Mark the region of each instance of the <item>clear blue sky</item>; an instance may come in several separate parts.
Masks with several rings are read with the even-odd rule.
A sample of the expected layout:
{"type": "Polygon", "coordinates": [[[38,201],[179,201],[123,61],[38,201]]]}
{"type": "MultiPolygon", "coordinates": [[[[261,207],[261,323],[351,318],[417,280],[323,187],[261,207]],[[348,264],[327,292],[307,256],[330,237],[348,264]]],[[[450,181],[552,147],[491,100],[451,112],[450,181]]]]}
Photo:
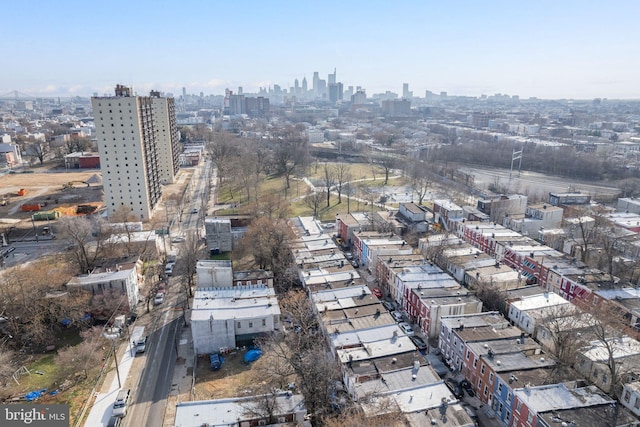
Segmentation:
{"type": "Polygon", "coordinates": [[[3,1],[0,31],[2,63],[0,67],[0,96],[14,90],[33,95],[85,95],[111,93],[116,82],[132,86],[140,93],[153,88],[178,95],[184,85],[189,93],[223,94],[225,87],[253,92],[261,86],[280,84],[284,89],[306,76],[310,87],[314,70],[324,79],[337,67],[337,78],[347,86],[363,86],[369,94],[390,90],[400,94],[405,81],[416,96],[424,96],[425,90],[460,95],[474,95],[501,93],[548,98],[640,98],[640,1],[545,0],[541,1],[450,1],[446,0],[390,1],[225,1],[221,0],[143,1],[32,1],[3,1]]]}

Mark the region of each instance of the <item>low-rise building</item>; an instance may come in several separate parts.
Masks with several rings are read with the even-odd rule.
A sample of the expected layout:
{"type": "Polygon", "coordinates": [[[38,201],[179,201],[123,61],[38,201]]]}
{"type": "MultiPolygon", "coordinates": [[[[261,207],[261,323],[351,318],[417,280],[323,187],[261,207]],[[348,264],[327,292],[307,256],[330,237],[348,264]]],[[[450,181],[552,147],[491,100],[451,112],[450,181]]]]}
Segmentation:
{"type": "Polygon", "coordinates": [[[139,287],[142,280],[139,276],[138,267],[138,263],[117,264],[114,268],[97,269],[86,275],[77,276],[68,281],[65,286],[85,289],[94,295],[109,292],[125,295],[128,303],[129,309],[135,310],[139,300],[139,287]]]}
{"type": "Polygon", "coordinates": [[[281,329],[280,316],[280,309],[273,288],[265,286],[244,286],[240,288],[197,288],[194,296],[191,315],[191,329],[195,354],[206,354],[223,352],[243,346],[250,346],[259,335],[281,329]]]}
{"type": "Polygon", "coordinates": [[[266,397],[270,402],[269,407],[265,408],[264,400],[261,396],[239,397],[213,400],[181,402],[176,405],[176,411],[174,427],[207,426],[236,426],[240,427],[263,426],[310,426],[310,422],[306,420],[307,413],[302,395],[294,394],[287,392],[283,392],[266,397]]]}
{"type": "Polygon", "coordinates": [[[536,295],[524,297],[510,302],[508,308],[508,317],[514,324],[527,333],[533,335],[535,332],[537,324],[542,320],[549,317],[555,317],[559,314],[568,315],[572,313],[572,309],[568,311],[566,307],[573,307],[570,302],[558,295],[552,292],[546,292],[536,295]]]}

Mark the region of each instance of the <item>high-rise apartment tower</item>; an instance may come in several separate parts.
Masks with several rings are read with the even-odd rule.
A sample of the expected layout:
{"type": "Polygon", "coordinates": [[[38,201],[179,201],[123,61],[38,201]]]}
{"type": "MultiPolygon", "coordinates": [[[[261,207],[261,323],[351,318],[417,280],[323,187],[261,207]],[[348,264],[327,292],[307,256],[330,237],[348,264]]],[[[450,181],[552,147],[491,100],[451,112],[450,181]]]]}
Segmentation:
{"type": "Polygon", "coordinates": [[[151,96],[134,96],[130,88],[117,84],[114,97],[92,97],[92,105],[103,180],[103,186],[107,211],[109,217],[121,206],[127,206],[133,215],[143,221],[149,220],[153,215],[153,211],[161,196],[161,183],[171,183],[179,168],[179,145],[174,99],[161,97],[159,92],[151,92],[151,96]]]}

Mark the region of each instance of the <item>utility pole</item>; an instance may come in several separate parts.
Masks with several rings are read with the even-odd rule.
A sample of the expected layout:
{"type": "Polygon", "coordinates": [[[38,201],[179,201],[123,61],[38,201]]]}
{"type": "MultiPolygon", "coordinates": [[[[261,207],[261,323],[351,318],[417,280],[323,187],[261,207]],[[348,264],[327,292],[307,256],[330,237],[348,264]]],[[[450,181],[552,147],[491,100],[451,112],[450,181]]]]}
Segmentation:
{"type": "Polygon", "coordinates": [[[507,193],[509,193],[510,189],[513,171],[514,163],[517,160],[519,160],[518,167],[518,176],[520,176],[522,159],[523,153],[523,148],[517,151],[514,147],[512,153],[511,165],[508,183],[507,188],[507,193]]]}

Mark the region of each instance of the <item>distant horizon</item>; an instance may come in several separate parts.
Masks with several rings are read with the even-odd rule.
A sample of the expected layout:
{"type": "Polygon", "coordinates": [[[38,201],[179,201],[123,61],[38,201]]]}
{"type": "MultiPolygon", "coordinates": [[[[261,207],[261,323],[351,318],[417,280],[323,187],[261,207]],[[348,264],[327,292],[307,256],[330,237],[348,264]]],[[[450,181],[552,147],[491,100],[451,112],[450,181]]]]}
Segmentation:
{"type": "Polygon", "coordinates": [[[640,26],[635,22],[640,13],[640,1],[593,2],[541,0],[521,6],[509,0],[496,0],[487,3],[402,0],[392,3],[379,0],[341,2],[334,0],[299,2],[284,0],[273,3],[245,0],[234,2],[202,2],[191,0],[163,4],[148,0],[87,3],[74,0],[58,2],[8,2],[2,10],[7,18],[0,28],[5,66],[0,68],[0,97],[16,90],[35,97],[66,97],[111,94],[116,82],[132,87],[140,94],[153,89],[179,96],[182,86],[190,93],[223,94],[225,89],[256,93],[259,87],[278,85],[287,90],[306,76],[310,90],[314,70],[324,79],[337,68],[337,81],[346,86],[363,87],[368,95],[390,91],[401,94],[405,82],[416,97],[423,98],[426,90],[457,96],[491,96],[498,93],[527,98],[587,100],[597,98],[624,100],[640,99],[640,55],[640,26]]]}
{"type": "MultiPolygon", "coordinates": [[[[259,96],[259,87],[254,91],[248,90],[242,85],[234,87],[226,87],[218,93],[211,92],[207,93],[203,90],[196,90],[190,91],[189,86],[175,87],[171,86],[173,90],[165,90],[159,85],[142,84],[143,89],[125,82],[114,82],[111,88],[103,92],[96,91],[88,93],[70,93],[66,92],[54,93],[46,91],[39,94],[12,90],[5,93],[0,93],[0,100],[6,101],[15,100],[24,100],[30,98],[90,98],[97,95],[98,97],[115,96],[114,90],[117,84],[132,88],[133,92],[136,96],[147,96],[151,90],[158,91],[164,95],[170,94],[175,98],[180,98],[184,87],[188,96],[200,96],[201,91],[204,96],[224,96],[227,89],[238,95],[238,89],[242,87],[244,96],[259,96]],[[18,92],[18,98],[13,97],[14,92],[18,92]]],[[[640,96],[627,98],[613,97],[602,97],[580,98],[564,97],[552,98],[537,96],[522,96],[516,93],[506,93],[502,92],[474,94],[466,93],[452,93],[446,90],[437,91],[431,91],[434,96],[439,97],[441,92],[445,92],[448,97],[462,97],[480,99],[485,96],[490,98],[496,96],[517,96],[522,102],[532,99],[552,101],[592,101],[596,99],[611,101],[640,101],[640,96]]],[[[369,91],[366,87],[362,87],[368,98],[379,95],[383,95],[388,92],[397,94],[398,98],[402,98],[402,83],[399,83],[400,90],[386,89],[374,92],[369,91]]],[[[426,92],[417,95],[409,84],[409,91],[414,93],[412,98],[426,99],[426,92]]],[[[309,96],[308,101],[319,100],[313,98],[312,92],[309,85],[309,96]]],[[[287,95],[291,95],[290,88],[280,85],[281,89],[287,91],[287,95]]],[[[262,88],[273,90],[273,84],[262,88]]],[[[345,92],[348,86],[353,86],[344,84],[345,92]]],[[[354,94],[357,86],[354,85],[354,94]]],[[[275,85],[279,85],[276,81],[275,85]]]]}

